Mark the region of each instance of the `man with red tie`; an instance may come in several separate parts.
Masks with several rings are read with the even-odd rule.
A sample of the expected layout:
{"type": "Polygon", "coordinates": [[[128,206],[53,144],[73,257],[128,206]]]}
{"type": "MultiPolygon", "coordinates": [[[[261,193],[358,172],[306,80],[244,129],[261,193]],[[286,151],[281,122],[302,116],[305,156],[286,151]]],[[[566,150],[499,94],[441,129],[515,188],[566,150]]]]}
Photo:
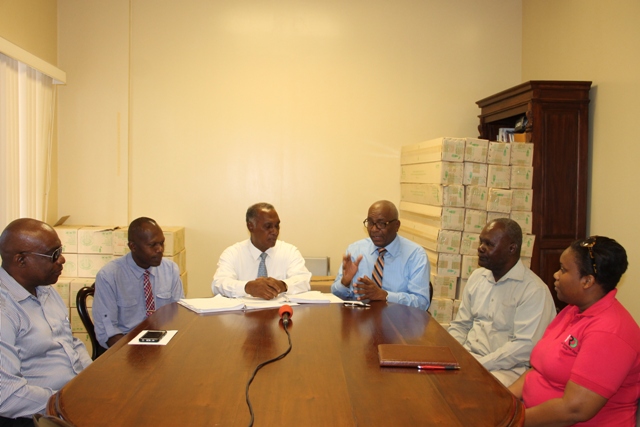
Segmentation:
{"type": "Polygon", "coordinates": [[[96,278],[93,308],[94,329],[99,343],[104,347],[110,347],[157,309],[165,305],[175,302],[184,297],[183,289],[178,267],[174,262],[163,259],[164,243],[164,234],[156,222],[152,218],[141,217],[131,222],[128,229],[128,245],[130,252],[126,255],[110,262],[99,271],[96,278]]]}
{"type": "Polygon", "coordinates": [[[420,308],[426,310],[430,304],[429,291],[430,265],[424,249],[416,243],[397,235],[400,225],[397,208],[390,201],[382,200],[370,206],[367,217],[363,222],[370,237],[351,244],[348,248],[337,276],[332,286],[332,293],[344,299],[356,299],[362,301],[384,300],[420,308]]]}

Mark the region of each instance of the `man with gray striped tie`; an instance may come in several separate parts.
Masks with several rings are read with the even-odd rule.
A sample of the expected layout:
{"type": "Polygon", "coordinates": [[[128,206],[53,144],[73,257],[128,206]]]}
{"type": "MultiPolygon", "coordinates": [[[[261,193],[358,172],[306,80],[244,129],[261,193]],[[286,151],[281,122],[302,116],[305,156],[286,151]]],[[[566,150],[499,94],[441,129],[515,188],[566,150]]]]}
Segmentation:
{"type": "Polygon", "coordinates": [[[369,209],[367,217],[363,222],[370,237],[351,244],[343,258],[342,265],[332,287],[332,293],[344,299],[356,299],[362,301],[387,301],[420,308],[426,310],[430,304],[429,291],[430,265],[424,249],[416,243],[397,235],[400,225],[396,206],[390,201],[383,200],[374,203],[369,209]]]}

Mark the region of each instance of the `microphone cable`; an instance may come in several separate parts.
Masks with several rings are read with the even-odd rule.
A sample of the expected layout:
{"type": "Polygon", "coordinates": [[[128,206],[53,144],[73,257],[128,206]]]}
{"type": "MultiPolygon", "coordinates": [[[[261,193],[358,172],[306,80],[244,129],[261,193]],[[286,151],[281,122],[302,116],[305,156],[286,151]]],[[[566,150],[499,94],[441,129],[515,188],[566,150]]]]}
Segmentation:
{"type": "Polygon", "coordinates": [[[284,358],[291,351],[292,347],[291,337],[288,328],[288,322],[286,323],[283,322],[283,326],[288,338],[288,342],[289,346],[287,350],[278,356],[261,363],[257,366],[253,372],[246,386],[246,400],[249,410],[251,418],[250,417],[249,427],[253,426],[254,420],[254,414],[251,403],[249,395],[249,388],[255,377],[257,372],[263,367],[271,363],[275,362],[284,358]]]}

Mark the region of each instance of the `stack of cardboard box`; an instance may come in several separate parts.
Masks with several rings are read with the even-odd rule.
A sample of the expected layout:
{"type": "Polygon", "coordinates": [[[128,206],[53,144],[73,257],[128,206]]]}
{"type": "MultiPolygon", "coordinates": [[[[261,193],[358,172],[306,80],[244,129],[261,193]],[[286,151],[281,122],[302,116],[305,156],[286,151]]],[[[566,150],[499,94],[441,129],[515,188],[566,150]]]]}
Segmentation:
{"type": "Polygon", "coordinates": [[[438,138],[429,141],[402,147],[401,170],[400,234],[424,247],[431,265],[431,282],[434,288],[433,298],[429,311],[438,322],[448,324],[454,317],[459,305],[459,299],[469,276],[478,266],[477,250],[479,242],[479,234],[487,222],[500,217],[510,217],[520,224],[525,234],[522,251],[523,262],[529,264],[535,237],[531,235],[532,211],[533,144],[495,142],[472,138],[438,138]]]}
{"type": "MultiPolygon", "coordinates": [[[[129,252],[127,233],[127,227],[60,225],[54,227],[62,243],[65,260],[62,275],[54,286],[69,309],[69,317],[73,334],[82,340],[91,353],[91,346],[89,338],[78,314],[76,303],[76,297],[79,290],[83,287],[92,285],[99,270],[110,261],[124,255],[129,252]]],[[[185,227],[162,227],[165,239],[164,257],[175,262],[179,267],[185,294],[187,293],[187,282],[185,236],[185,227]]],[[[92,298],[88,298],[87,305],[91,314],[92,298]]]]}

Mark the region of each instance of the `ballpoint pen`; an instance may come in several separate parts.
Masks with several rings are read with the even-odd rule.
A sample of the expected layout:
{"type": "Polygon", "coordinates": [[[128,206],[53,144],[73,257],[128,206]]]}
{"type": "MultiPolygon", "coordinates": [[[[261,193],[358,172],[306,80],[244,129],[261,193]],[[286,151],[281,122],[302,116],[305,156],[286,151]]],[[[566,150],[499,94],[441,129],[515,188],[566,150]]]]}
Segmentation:
{"type": "Polygon", "coordinates": [[[457,370],[461,368],[458,366],[454,366],[434,365],[420,365],[416,368],[418,368],[418,370],[457,370]]]}

